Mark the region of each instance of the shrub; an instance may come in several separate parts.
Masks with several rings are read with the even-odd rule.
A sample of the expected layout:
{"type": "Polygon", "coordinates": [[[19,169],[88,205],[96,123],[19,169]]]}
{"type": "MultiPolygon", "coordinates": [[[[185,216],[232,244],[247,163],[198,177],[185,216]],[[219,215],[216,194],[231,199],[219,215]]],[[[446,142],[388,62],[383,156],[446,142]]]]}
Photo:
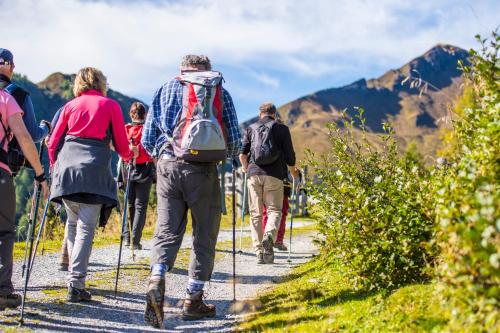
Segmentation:
{"type": "Polygon", "coordinates": [[[312,193],[317,202],[315,206],[315,212],[320,221],[320,231],[325,237],[324,245],[326,250],[341,261],[348,276],[356,287],[370,290],[395,288],[405,284],[426,280],[429,276],[426,267],[434,262],[436,246],[431,242],[434,234],[434,220],[432,206],[427,201],[428,172],[421,166],[420,159],[412,148],[406,156],[399,156],[392,130],[388,124],[384,124],[385,134],[377,136],[383,147],[381,152],[372,146],[373,137],[369,139],[364,125],[363,110],[359,109],[355,121],[344,112],[340,124],[329,124],[331,149],[325,155],[317,156],[312,152],[308,151],[308,163],[315,168],[315,182],[311,185],[312,193]]]}
{"type": "Polygon", "coordinates": [[[447,286],[445,295],[453,308],[450,326],[452,330],[467,331],[494,331],[499,328],[500,270],[500,184],[500,112],[499,79],[498,36],[496,33],[487,47],[484,41],[481,53],[471,51],[470,67],[464,68],[468,86],[472,87],[473,99],[472,107],[466,108],[456,116],[454,136],[459,150],[442,179],[437,182],[436,197],[437,203],[436,207],[437,221],[440,227],[438,237],[443,263],[439,268],[440,276],[447,286]]]}

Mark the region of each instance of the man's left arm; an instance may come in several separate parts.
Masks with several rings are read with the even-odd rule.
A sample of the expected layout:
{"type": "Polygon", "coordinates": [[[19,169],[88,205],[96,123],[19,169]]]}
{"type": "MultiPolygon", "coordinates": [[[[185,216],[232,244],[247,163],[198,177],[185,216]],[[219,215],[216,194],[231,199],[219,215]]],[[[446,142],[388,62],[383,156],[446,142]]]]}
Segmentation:
{"type": "Polygon", "coordinates": [[[228,157],[236,157],[240,150],[241,138],[241,134],[240,130],[237,116],[235,108],[231,96],[224,88],[223,93],[223,121],[227,131],[227,153],[228,157]]]}
{"type": "Polygon", "coordinates": [[[160,104],[160,100],[161,94],[162,89],[161,88],[156,91],[152,101],[151,105],[147,114],[145,122],[142,133],[141,144],[146,151],[151,157],[156,158],[158,153],[156,147],[156,143],[158,136],[158,131],[156,123],[156,119],[161,110],[160,104]]]}
{"type": "Polygon", "coordinates": [[[295,165],[296,163],[296,159],[295,152],[293,146],[291,135],[289,128],[285,125],[279,125],[279,139],[283,140],[281,145],[284,158],[288,168],[293,178],[298,178],[298,170],[295,165]]]}
{"type": "Polygon", "coordinates": [[[22,108],[24,112],[23,116],[23,120],[27,129],[35,143],[41,142],[49,133],[50,128],[47,124],[43,122],[38,125],[35,115],[32,101],[29,95],[27,94],[22,108]]]}

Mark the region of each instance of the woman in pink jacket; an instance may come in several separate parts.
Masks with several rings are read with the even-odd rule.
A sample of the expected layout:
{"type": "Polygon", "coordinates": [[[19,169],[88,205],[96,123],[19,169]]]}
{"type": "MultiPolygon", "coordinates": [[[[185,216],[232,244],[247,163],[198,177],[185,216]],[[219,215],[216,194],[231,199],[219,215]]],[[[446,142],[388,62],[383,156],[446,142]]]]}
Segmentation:
{"type": "Polygon", "coordinates": [[[69,263],[67,280],[68,288],[68,301],[77,302],[91,300],[91,295],[85,288],[85,279],[95,231],[98,224],[103,226],[117,202],[116,183],[111,172],[111,143],[123,160],[128,161],[137,156],[137,148],[129,146],[125,130],[122,112],[118,102],[106,97],[107,86],[106,78],[100,70],[88,67],[80,70],[75,79],[73,91],[76,98],[70,101],[64,106],[48,143],[49,158],[52,170],[51,200],[64,203],[68,218],[65,232],[69,256],[69,263]]]}

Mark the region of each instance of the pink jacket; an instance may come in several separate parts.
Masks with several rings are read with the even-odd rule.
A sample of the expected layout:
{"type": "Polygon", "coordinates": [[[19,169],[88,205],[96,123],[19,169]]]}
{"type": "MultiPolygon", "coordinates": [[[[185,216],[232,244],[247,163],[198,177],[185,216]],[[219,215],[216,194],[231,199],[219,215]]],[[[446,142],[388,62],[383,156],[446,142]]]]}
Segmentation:
{"type": "Polygon", "coordinates": [[[133,153],[129,148],[123,116],[119,104],[115,101],[109,98],[105,97],[99,92],[95,90],[90,90],[85,92],[80,96],[72,100],[65,104],[47,145],[48,149],[50,164],[54,165],[56,158],[56,150],[59,142],[66,135],[70,135],[83,138],[102,139],[106,137],[107,130],[111,127],[111,131],[114,145],[117,152],[123,160],[127,161],[133,158],[133,153]]]}

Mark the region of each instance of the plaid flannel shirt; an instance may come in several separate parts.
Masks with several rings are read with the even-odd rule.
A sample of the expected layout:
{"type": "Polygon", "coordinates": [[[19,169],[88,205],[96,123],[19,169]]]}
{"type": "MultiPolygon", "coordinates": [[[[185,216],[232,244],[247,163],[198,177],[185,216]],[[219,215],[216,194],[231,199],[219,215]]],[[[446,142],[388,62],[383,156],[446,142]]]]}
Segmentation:
{"type": "MultiPolygon", "coordinates": [[[[142,135],[141,143],[148,153],[154,157],[158,157],[160,151],[165,144],[171,140],[174,128],[181,114],[182,108],[182,97],[183,89],[182,85],[178,79],[172,79],[156,91],[147,116],[142,135]]],[[[236,111],[230,94],[223,88],[223,114],[222,119],[227,131],[227,153],[228,157],[234,157],[239,153],[241,141],[241,136],[236,111]]],[[[173,154],[171,150],[167,148],[166,153],[173,154]]]]}

